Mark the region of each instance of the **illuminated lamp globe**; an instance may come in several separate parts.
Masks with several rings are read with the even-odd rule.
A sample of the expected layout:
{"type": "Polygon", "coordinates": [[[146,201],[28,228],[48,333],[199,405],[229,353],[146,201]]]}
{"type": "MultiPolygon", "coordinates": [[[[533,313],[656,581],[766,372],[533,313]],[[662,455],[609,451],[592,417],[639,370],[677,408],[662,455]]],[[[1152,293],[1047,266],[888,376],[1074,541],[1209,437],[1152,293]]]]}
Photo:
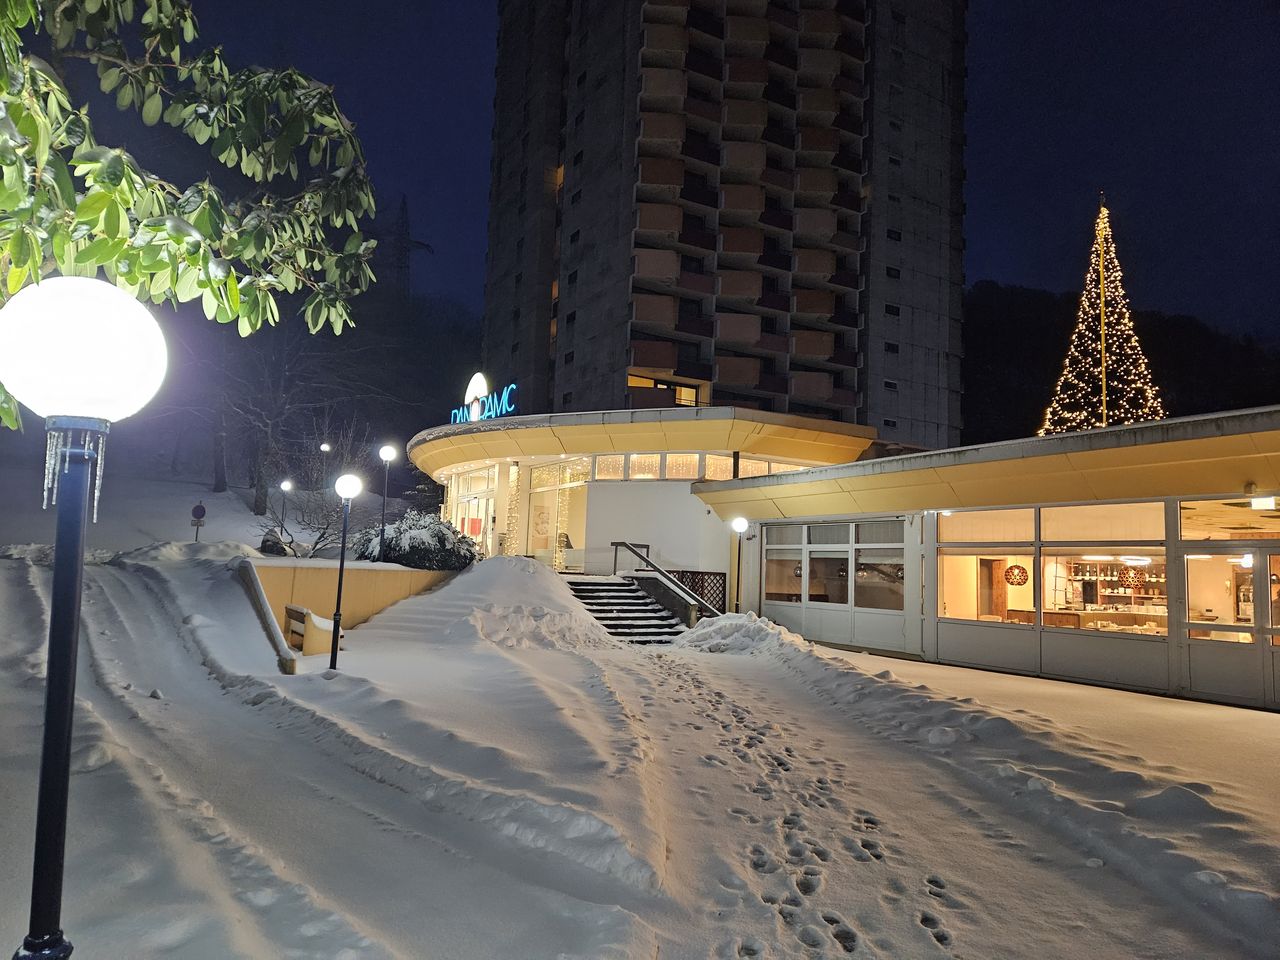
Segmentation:
{"type": "Polygon", "coordinates": [[[353,499],[361,493],[363,486],[362,480],[357,476],[350,474],[344,474],[336,480],[334,489],[341,498],[345,500],[353,499]]]}
{"type": "Polygon", "coordinates": [[[327,453],[331,451],[331,445],[327,442],[322,442],[319,448],[321,452],[327,453]]]}
{"type": "Polygon", "coordinates": [[[293,485],[291,480],[286,479],[282,481],[279,486],[282,491],[286,493],[292,491],[293,485]]]}
{"type": "Polygon", "coordinates": [[[379,451],[379,458],[385,463],[389,463],[395,460],[397,456],[397,448],[389,444],[381,447],[379,451]]]}
{"type": "Polygon", "coordinates": [[[160,327],[145,306],[128,293],[103,280],[81,277],[52,277],[22,289],[0,309],[0,381],[13,396],[40,417],[74,417],[116,422],[135,414],[151,400],[163,382],[167,367],[167,350],[160,327]]]}
{"type": "Polygon", "coordinates": [[[749,526],[749,521],[743,517],[735,517],[731,522],[731,529],[738,534],[742,534],[746,532],[749,526]]]}

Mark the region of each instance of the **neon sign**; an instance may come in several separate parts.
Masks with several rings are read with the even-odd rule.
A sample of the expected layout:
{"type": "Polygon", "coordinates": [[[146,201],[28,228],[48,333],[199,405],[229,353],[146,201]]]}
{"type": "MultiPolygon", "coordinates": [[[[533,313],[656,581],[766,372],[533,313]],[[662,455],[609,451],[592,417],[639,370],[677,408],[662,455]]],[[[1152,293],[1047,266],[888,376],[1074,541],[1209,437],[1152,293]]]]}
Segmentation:
{"type": "Polygon", "coordinates": [[[476,373],[469,382],[462,405],[451,411],[451,424],[472,422],[516,413],[516,400],[517,384],[511,383],[502,388],[491,391],[488,382],[482,373],[476,373]]]}

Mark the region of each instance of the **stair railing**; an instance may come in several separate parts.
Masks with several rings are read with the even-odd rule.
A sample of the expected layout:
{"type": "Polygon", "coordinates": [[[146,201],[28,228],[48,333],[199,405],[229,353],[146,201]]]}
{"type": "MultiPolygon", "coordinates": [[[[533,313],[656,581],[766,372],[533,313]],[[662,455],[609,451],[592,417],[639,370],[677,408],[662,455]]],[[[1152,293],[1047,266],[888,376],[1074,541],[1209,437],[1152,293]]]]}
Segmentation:
{"type": "Polygon", "coordinates": [[[621,541],[611,542],[614,552],[613,575],[617,575],[618,568],[619,548],[625,549],[649,569],[656,574],[658,578],[680,597],[690,603],[695,605],[710,616],[718,617],[724,614],[700,596],[692,591],[649,557],[650,545],[621,541]]]}

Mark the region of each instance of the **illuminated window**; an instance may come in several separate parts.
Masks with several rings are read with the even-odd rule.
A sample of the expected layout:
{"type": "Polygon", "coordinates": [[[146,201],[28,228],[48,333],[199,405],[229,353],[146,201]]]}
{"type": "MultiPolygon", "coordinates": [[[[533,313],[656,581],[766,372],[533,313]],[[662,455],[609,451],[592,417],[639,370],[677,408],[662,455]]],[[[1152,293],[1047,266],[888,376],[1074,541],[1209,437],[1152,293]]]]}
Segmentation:
{"type": "Polygon", "coordinates": [[[733,478],[733,467],[732,458],[727,456],[707,455],[705,459],[705,479],[710,480],[727,480],[733,478]]]}
{"type": "Polygon", "coordinates": [[[1102,504],[1062,507],[1041,508],[1041,540],[1046,541],[1153,541],[1164,540],[1164,503],[1152,503],[1102,504]]]}
{"type": "Polygon", "coordinates": [[[627,383],[628,387],[655,387],[655,381],[651,378],[639,376],[633,374],[629,374],[627,383]]]}
{"type": "Polygon", "coordinates": [[[859,549],[855,551],[854,590],[854,605],[859,608],[900,611],[904,609],[904,581],[905,567],[903,549],[859,549]]]}
{"type": "Polygon", "coordinates": [[[1043,601],[1042,623],[1047,628],[1084,629],[1158,635],[1167,634],[1167,579],[1164,548],[1100,546],[1077,546],[1068,548],[1044,548],[1042,557],[1043,601]]]}
{"type": "Polygon", "coordinates": [[[555,187],[558,191],[563,186],[564,180],[564,165],[562,164],[555,169],[554,180],[555,187]]]}
{"type": "Polygon", "coordinates": [[[801,525],[789,524],[785,525],[769,525],[764,528],[766,545],[798,545],[802,543],[804,529],[801,525]]]}
{"type": "Polygon", "coordinates": [[[1184,540],[1272,539],[1280,535],[1280,510],[1275,499],[1268,497],[1242,498],[1227,500],[1206,500],[1182,501],[1179,505],[1181,536],[1184,540]]]}
{"type": "Polygon", "coordinates": [[[678,385],[674,387],[676,405],[687,406],[696,406],[697,402],[697,388],[689,386],[680,386],[678,385]]]}
{"type": "Polygon", "coordinates": [[[860,544],[898,544],[904,542],[904,520],[887,520],[861,521],[856,524],[856,541],[860,544]]]}
{"type": "Polygon", "coordinates": [[[847,605],[849,601],[849,555],[846,551],[812,551],[808,556],[809,577],[807,598],[808,602],[847,605]]]}
{"type": "Polygon", "coordinates": [[[596,480],[622,480],[624,476],[624,455],[601,455],[596,458],[596,480]]]}
{"type": "Polygon", "coordinates": [[[660,454],[631,454],[629,458],[629,478],[633,480],[656,480],[660,477],[661,458],[660,454]]]}
{"type": "MultiPolygon", "coordinates": [[[[1267,616],[1261,616],[1254,594],[1256,555],[1254,550],[1213,554],[1187,554],[1185,558],[1186,592],[1186,617],[1189,623],[1188,634],[1189,638],[1245,643],[1253,643],[1252,626],[1260,619],[1274,618],[1277,611],[1267,600],[1264,604],[1267,616]]],[[[1276,589],[1269,584],[1268,594],[1276,589]]]]}
{"type": "Polygon", "coordinates": [[[806,469],[803,465],[777,462],[770,463],[770,472],[773,474],[788,473],[806,469]]]}
{"type": "Polygon", "coordinates": [[[743,478],[763,476],[768,474],[769,470],[769,465],[767,461],[740,458],[739,465],[739,477],[743,478]]]}
{"type": "Polygon", "coordinates": [[[1033,508],[998,510],[966,511],[940,515],[938,519],[938,538],[940,542],[1002,542],[1033,541],[1035,528],[1033,508]]]}
{"type": "Polygon", "coordinates": [[[530,489],[544,489],[558,486],[560,481],[560,463],[556,463],[533,467],[531,474],[530,489]]]}
{"type": "Polygon", "coordinates": [[[800,603],[802,596],[803,570],[803,550],[767,550],[765,562],[765,597],[766,601],[800,603]]]}
{"type": "Polygon", "coordinates": [[[938,616],[944,618],[1034,625],[1035,621],[1035,563],[1029,544],[1025,553],[1004,550],[1000,548],[980,549],[944,548],[938,552],[938,616]]]}
{"type": "Polygon", "coordinates": [[[810,525],[807,531],[809,544],[814,545],[846,544],[850,543],[850,529],[848,523],[844,524],[830,524],[810,525]]]}
{"type": "Polygon", "coordinates": [[[666,478],[671,479],[697,479],[699,475],[699,455],[690,453],[673,453],[666,456],[666,478]]]}
{"type": "Polygon", "coordinates": [[[583,482],[590,479],[591,463],[590,458],[578,458],[561,463],[563,485],[583,482]]]}

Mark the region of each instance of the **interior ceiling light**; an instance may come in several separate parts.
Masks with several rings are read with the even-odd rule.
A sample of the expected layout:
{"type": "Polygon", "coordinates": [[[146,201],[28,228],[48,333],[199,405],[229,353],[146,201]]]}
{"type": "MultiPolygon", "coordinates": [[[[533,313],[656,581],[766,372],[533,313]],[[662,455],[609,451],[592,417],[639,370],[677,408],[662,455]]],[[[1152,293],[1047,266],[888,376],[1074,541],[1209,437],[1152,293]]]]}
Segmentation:
{"type": "Polygon", "coordinates": [[[1262,497],[1253,497],[1250,502],[1251,509],[1256,510],[1275,510],[1277,499],[1275,496],[1266,496],[1262,497]]]}

